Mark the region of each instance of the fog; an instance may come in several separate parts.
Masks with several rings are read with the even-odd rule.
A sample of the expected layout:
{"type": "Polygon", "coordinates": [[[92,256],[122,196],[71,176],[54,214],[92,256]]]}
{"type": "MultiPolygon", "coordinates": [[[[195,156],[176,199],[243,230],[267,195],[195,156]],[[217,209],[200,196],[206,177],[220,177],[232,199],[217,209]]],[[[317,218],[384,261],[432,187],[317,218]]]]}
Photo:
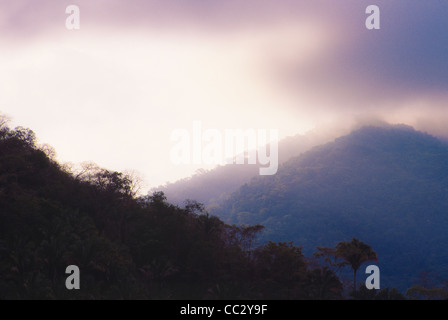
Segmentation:
{"type": "Polygon", "coordinates": [[[75,1],[80,10],[80,30],[67,30],[65,9],[69,3],[53,0],[35,1],[0,1],[0,112],[12,117],[12,124],[29,127],[35,131],[40,141],[54,146],[61,162],[91,161],[113,170],[137,170],[150,187],[191,175],[203,165],[174,165],[169,158],[173,143],[169,140],[173,131],[179,129],[191,130],[194,121],[201,121],[206,129],[276,129],[280,139],[313,131],[330,137],[345,133],[360,123],[382,121],[407,124],[432,134],[448,137],[447,90],[448,80],[447,3],[439,1],[421,3],[414,1],[374,1],[381,10],[381,30],[366,30],[366,4],[352,0],[330,1],[255,0],[205,1],[200,0],[136,1],[75,1]]]}

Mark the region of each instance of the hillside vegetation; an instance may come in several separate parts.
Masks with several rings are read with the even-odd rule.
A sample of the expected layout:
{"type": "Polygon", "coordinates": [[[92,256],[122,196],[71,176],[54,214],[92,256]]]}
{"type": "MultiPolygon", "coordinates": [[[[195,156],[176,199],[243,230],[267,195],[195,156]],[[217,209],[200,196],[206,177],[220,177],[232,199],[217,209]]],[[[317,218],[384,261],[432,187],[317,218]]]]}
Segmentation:
{"type": "Polygon", "coordinates": [[[264,228],[258,225],[243,227],[225,224],[220,219],[205,212],[201,204],[191,201],[181,208],[168,203],[163,193],[156,193],[150,196],[136,197],[131,179],[124,174],[94,167],[75,173],[63,168],[36,145],[36,138],[32,131],[21,128],[11,129],[3,125],[0,131],[0,299],[7,299],[266,299],[342,299],[343,287],[335,272],[327,268],[309,265],[299,247],[289,243],[270,243],[256,247],[256,236],[264,228]],[[66,267],[70,265],[77,265],[81,271],[80,290],[66,290],[66,267]]]}
{"type": "MultiPolygon", "coordinates": [[[[259,212],[265,227],[256,222],[256,211],[249,212],[249,206],[242,215],[238,209],[244,202],[241,198],[225,216],[244,225],[226,222],[206,211],[203,205],[195,201],[189,201],[182,207],[170,204],[161,191],[144,197],[137,196],[131,177],[121,173],[91,166],[75,172],[53,160],[51,149],[37,146],[35,134],[30,130],[22,128],[11,129],[4,125],[0,129],[0,299],[348,299],[405,299],[400,292],[383,285],[381,290],[367,290],[360,279],[354,292],[353,282],[347,283],[338,273],[341,267],[355,276],[360,265],[374,257],[379,264],[384,263],[384,245],[395,248],[397,242],[414,241],[407,238],[406,232],[395,226],[395,240],[386,244],[379,242],[371,247],[355,238],[347,238],[351,229],[353,236],[360,233],[356,227],[350,227],[337,220],[329,222],[322,217],[332,214],[321,210],[319,220],[320,226],[309,225],[314,239],[303,237],[297,242],[275,240],[304,234],[304,228],[293,229],[294,220],[290,220],[291,227],[281,223],[290,218],[273,214],[271,220],[265,215],[268,202],[250,203],[256,197],[249,192],[244,200],[259,212]],[[77,265],[81,271],[80,290],[68,290],[65,285],[66,269],[70,265],[77,265]],[[320,246],[320,252],[332,257],[336,264],[329,264],[302,248],[302,243],[308,246],[313,242],[320,246]],[[330,235],[339,237],[339,243],[332,243],[318,231],[325,230],[330,235]],[[347,226],[344,230],[328,229],[330,224],[347,226]],[[279,230],[286,233],[280,237],[279,230]]],[[[446,289],[422,285],[411,287],[410,298],[444,298],[446,289]]],[[[443,240],[444,219],[441,213],[437,228],[430,228],[434,238],[443,240]]],[[[443,247],[426,248],[429,253],[436,253],[440,262],[443,258],[443,247]]],[[[294,162],[307,163],[306,157],[301,160],[293,160],[284,166],[285,170],[295,166],[294,162]]],[[[263,200],[280,191],[267,188],[263,200]]],[[[401,251],[399,256],[410,257],[417,251],[401,251]]],[[[437,240],[428,238],[424,245],[437,245],[437,240]]],[[[358,219],[356,225],[365,231],[365,223],[358,219]]],[[[376,240],[364,232],[360,239],[376,240]]],[[[255,186],[245,186],[240,192],[251,190],[255,186]]],[[[315,149],[312,154],[320,154],[325,149],[315,149]]],[[[434,151],[442,147],[434,141],[434,151]]],[[[276,179],[286,179],[285,172],[276,179]]],[[[426,233],[426,228],[423,224],[419,229],[426,233]]],[[[423,256],[436,263],[432,256],[423,256]]],[[[409,224],[404,217],[404,227],[409,224]]],[[[383,229],[379,235],[387,235],[383,229]]],[[[293,203],[284,201],[285,206],[293,203]]],[[[422,258],[415,256],[415,262],[422,258]]]]}
{"type": "Polygon", "coordinates": [[[359,237],[374,247],[378,253],[384,283],[401,288],[409,287],[421,271],[435,273],[437,279],[448,279],[448,145],[433,137],[406,126],[373,126],[359,129],[330,143],[316,147],[300,156],[292,159],[280,167],[276,175],[267,177],[257,177],[234,193],[222,206],[212,211],[225,221],[234,224],[261,224],[265,226],[264,240],[291,241],[302,246],[305,253],[312,253],[318,245],[333,246],[339,241],[359,237]]]}

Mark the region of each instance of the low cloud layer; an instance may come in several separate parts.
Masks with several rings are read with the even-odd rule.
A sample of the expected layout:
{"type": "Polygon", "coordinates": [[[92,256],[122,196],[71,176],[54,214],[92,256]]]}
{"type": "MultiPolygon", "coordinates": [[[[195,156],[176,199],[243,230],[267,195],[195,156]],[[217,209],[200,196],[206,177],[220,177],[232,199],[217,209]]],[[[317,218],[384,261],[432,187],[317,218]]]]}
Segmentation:
{"type": "Polygon", "coordinates": [[[434,134],[448,136],[447,122],[448,84],[448,3],[444,1],[394,1],[376,0],[375,4],[381,9],[381,30],[369,30],[364,27],[368,2],[351,0],[332,1],[262,0],[129,0],[63,1],[1,0],[0,5],[0,109],[20,124],[33,128],[44,141],[53,145],[65,161],[92,160],[113,169],[135,168],[156,184],[184,176],[198,168],[178,168],[169,163],[169,138],[172,131],[179,128],[189,129],[194,120],[202,120],[206,126],[220,130],[238,128],[280,129],[282,136],[302,133],[316,126],[335,121],[342,123],[364,116],[405,123],[434,134]],[[65,28],[65,8],[71,4],[78,5],[81,11],[81,30],[70,31],[65,28]]]}

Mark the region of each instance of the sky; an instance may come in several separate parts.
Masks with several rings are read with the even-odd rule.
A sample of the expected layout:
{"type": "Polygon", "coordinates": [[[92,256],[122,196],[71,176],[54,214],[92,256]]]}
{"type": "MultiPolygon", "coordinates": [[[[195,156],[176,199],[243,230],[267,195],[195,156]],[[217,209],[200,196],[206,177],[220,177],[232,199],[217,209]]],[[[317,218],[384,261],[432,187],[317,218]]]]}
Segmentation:
{"type": "Polygon", "coordinates": [[[447,1],[381,0],[324,0],[87,0],[0,0],[0,112],[11,117],[11,125],[28,127],[35,132],[40,142],[54,146],[59,161],[78,164],[88,160],[108,169],[120,171],[134,170],[144,180],[146,189],[191,175],[203,165],[174,164],[169,157],[174,143],[170,135],[177,129],[193,130],[193,122],[200,121],[204,130],[249,129],[278,130],[280,138],[334,125],[350,125],[361,119],[380,119],[394,123],[405,123],[432,134],[448,137],[448,5],[447,1]],[[380,30],[368,30],[365,26],[366,6],[376,4],[380,10],[380,30]],[[76,4],[80,11],[80,29],[66,29],[66,7],[76,4]]]}

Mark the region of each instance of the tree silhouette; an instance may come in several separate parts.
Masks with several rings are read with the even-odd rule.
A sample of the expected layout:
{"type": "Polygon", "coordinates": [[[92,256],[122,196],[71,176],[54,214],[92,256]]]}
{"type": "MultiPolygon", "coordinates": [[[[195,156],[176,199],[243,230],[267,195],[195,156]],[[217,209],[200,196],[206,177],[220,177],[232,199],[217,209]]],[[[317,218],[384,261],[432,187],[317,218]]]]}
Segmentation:
{"type": "Polygon", "coordinates": [[[316,268],[311,270],[307,272],[306,282],[305,282],[307,293],[307,299],[318,300],[329,300],[342,299],[342,295],[343,287],[341,282],[333,270],[325,266],[326,267],[320,268],[316,268]]]}
{"type": "Polygon", "coordinates": [[[341,258],[344,260],[343,265],[350,265],[353,271],[353,276],[354,290],[356,293],[356,275],[357,271],[362,264],[368,261],[377,261],[377,253],[368,245],[361,241],[354,237],[350,242],[343,241],[338,243],[335,250],[335,258],[341,258]]]}

